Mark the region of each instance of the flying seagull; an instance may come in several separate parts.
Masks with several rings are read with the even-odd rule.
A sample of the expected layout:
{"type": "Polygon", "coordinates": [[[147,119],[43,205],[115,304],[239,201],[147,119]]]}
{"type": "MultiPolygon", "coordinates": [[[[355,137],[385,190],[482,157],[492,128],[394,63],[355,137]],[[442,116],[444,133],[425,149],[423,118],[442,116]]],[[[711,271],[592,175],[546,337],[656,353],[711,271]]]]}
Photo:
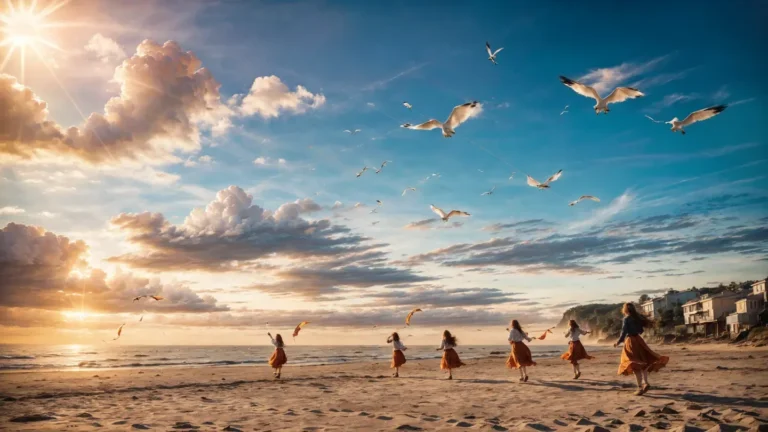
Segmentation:
{"type": "Polygon", "coordinates": [[[414,191],[418,190],[414,187],[406,187],[408,188],[404,189],[401,196],[405,196],[408,190],[409,191],[414,191]]]}
{"type": "Polygon", "coordinates": [[[372,213],[378,213],[378,209],[377,208],[375,208],[373,209],[368,213],[374,214],[372,213]]]}
{"type": "Polygon", "coordinates": [[[352,207],[357,208],[359,208],[364,206],[365,205],[359,202],[358,202],[352,207]]]}
{"type": "Polygon", "coordinates": [[[431,119],[424,123],[417,125],[413,125],[409,123],[405,123],[400,127],[416,130],[430,130],[438,128],[442,129],[443,136],[447,138],[452,137],[455,133],[455,128],[473,116],[477,107],[481,106],[477,101],[473,101],[454,107],[447,120],[443,123],[435,119],[431,119]]]}
{"type": "Polygon", "coordinates": [[[375,221],[373,222],[372,223],[373,227],[374,226],[378,224],[379,222],[380,221],[375,221]]]}
{"type": "Polygon", "coordinates": [[[553,182],[559,179],[562,174],[562,170],[560,170],[548,178],[544,183],[540,183],[529,175],[527,177],[527,185],[541,189],[550,188],[549,183],[553,182]]]}
{"type": "Polygon", "coordinates": [[[517,172],[512,172],[509,177],[508,180],[512,180],[514,178],[514,174],[517,172]]]}
{"type": "Polygon", "coordinates": [[[383,204],[383,202],[377,199],[376,202],[378,206],[382,206],[383,204]]]}
{"type": "Polygon", "coordinates": [[[354,130],[347,130],[343,131],[350,134],[350,135],[354,135],[362,131],[360,129],[356,129],[354,130]]]}
{"type": "Polygon", "coordinates": [[[481,169],[476,170],[481,173],[483,173],[485,172],[481,169]]]}
{"type": "Polygon", "coordinates": [[[576,200],[570,203],[569,206],[573,206],[583,200],[591,200],[596,202],[600,202],[600,199],[594,196],[588,195],[583,195],[576,200]]]}
{"type": "Polygon", "coordinates": [[[674,132],[680,131],[684,135],[686,132],[684,128],[696,122],[703,121],[711,118],[724,111],[727,107],[727,105],[719,105],[696,111],[690,114],[684,119],[681,121],[676,117],[665,123],[673,125],[671,129],[674,132]]]}
{"type": "Polygon", "coordinates": [[[381,172],[388,162],[392,162],[390,161],[387,160],[383,161],[379,169],[375,170],[376,175],[377,174],[381,172]]]}
{"type": "Polygon", "coordinates": [[[491,190],[487,191],[482,193],[481,196],[490,195],[492,195],[495,189],[495,186],[493,186],[491,190]]]}
{"type": "Polygon", "coordinates": [[[566,105],[564,109],[561,111],[560,115],[562,116],[564,114],[570,112],[568,111],[569,105],[566,105]]]}
{"type": "Polygon", "coordinates": [[[561,82],[579,94],[586,97],[592,98],[596,100],[596,105],[593,107],[596,114],[602,112],[607,114],[610,110],[607,104],[614,103],[625,102],[626,100],[644,96],[644,94],[635,88],[627,87],[618,87],[605,99],[601,98],[595,89],[591,87],[560,75],[561,82]]]}
{"type": "Polygon", "coordinates": [[[412,109],[412,105],[406,101],[404,103],[403,101],[403,106],[410,110],[412,109]]]}
{"type": "Polygon", "coordinates": [[[355,176],[359,178],[362,174],[363,175],[364,172],[368,170],[368,168],[366,165],[361,171],[356,174],[357,175],[355,176]]]}
{"type": "Polygon", "coordinates": [[[489,55],[488,60],[492,62],[495,65],[497,65],[496,59],[496,55],[502,50],[504,49],[503,47],[496,50],[497,51],[492,51],[490,44],[486,41],[486,49],[489,55]]]}
{"type": "Polygon", "coordinates": [[[466,212],[457,210],[452,210],[446,214],[442,209],[438,208],[431,204],[430,207],[444,222],[447,222],[451,217],[456,216],[470,216],[470,214],[466,212]]]}

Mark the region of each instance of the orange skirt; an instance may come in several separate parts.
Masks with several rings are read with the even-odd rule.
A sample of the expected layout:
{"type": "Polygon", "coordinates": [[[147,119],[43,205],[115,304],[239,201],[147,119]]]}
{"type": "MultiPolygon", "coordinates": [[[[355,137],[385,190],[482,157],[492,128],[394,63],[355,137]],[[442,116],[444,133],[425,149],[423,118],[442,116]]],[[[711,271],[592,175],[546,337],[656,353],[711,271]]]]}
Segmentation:
{"type": "Polygon", "coordinates": [[[649,372],[655,372],[666,366],[669,360],[669,357],[659,355],[651,350],[641,336],[636,335],[634,336],[629,336],[625,339],[620,364],[618,370],[618,375],[630,375],[639,370],[645,370],[649,372]]]}
{"type": "Polygon", "coordinates": [[[561,355],[561,359],[568,361],[572,364],[578,364],[578,361],[586,359],[590,360],[594,358],[587,353],[583,345],[580,341],[570,341],[569,344],[569,350],[565,353],[561,355]]]}
{"type": "Polygon", "coordinates": [[[527,345],[522,342],[510,342],[511,346],[511,351],[505,365],[509,368],[517,369],[523,366],[536,366],[536,362],[533,361],[531,352],[527,345]]]}
{"type": "Polygon", "coordinates": [[[273,368],[278,368],[282,366],[287,363],[287,357],[284,351],[284,349],[280,348],[276,348],[272,354],[269,360],[269,365],[273,368]]]}
{"type": "Polygon", "coordinates": [[[401,366],[406,363],[406,359],[403,352],[400,350],[394,350],[391,364],[391,368],[397,368],[401,366]]]}
{"type": "Polygon", "coordinates": [[[451,348],[452,349],[445,350],[442,357],[440,366],[441,370],[455,369],[462,366],[466,366],[460,359],[458,355],[455,350],[451,348]]]}

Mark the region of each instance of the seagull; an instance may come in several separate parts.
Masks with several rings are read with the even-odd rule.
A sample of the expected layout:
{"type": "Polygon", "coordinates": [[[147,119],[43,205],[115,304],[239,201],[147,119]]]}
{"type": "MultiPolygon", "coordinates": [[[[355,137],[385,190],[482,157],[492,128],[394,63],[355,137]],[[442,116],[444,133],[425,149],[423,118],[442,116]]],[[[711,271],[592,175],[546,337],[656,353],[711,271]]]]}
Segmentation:
{"type": "Polygon", "coordinates": [[[350,134],[350,135],[354,135],[362,131],[360,129],[356,129],[354,130],[347,130],[343,131],[350,134]]]}
{"type": "Polygon", "coordinates": [[[496,56],[500,51],[504,49],[503,47],[498,49],[494,52],[491,50],[491,46],[487,41],[486,44],[486,49],[489,55],[488,60],[489,60],[495,65],[497,65],[496,60],[496,56]]]}
{"type": "Polygon", "coordinates": [[[607,114],[610,111],[607,104],[623,102],[628,99],[632,99],[644,96],[644,94],[635,88],[627,87],[618,87],[605,99],[601,98],[595,89],[591,87],[560,75],[560,79],[563,84],[569,87],[577,93],[583,96],[592,98],[596,100],[596,105],[593,107],[596,114],[602,112],[607,114]]]}
{"type": "Polygon", "coordinates": [[[481,195],[482,196],[488,195],[492,195],[495,189],[495,187],[494,185],[490,191],[483,192],[481,195]]]}
{"type": "Polygon", "coordinates": [[[379,222],[380,221],[375,221],[373,222],[372,223],[373,227],[374,226],[378,224],[379,222]]]}
{"type": "Polygon", "coordinates": [[[673,125],[671,129],[674,132],[680,131],[683,135],[687,132],[683,128],[696,122],[703,121],[713,117],[722,112],[727,108],[727,105],[719,105],[696,111],[690,114],[684,119],[681,121],[676,117],[665,123],[673,125]]]}
{"type": "Polygon", "coordinates": [[[466,212],[457,210],[452,210],[446,214],[442,209],[438,208],[433,205],[430,205],[431,210],[437,214],[446,223],[451,217],[456,216],[470,216],[470,214],[466,212]]]}
{"type": "Polygon", "coordinates": [[[588,195],[583,195],[576,200],[570,203],[569,206],[573,206],[583,200],[591,200],[596,202],[600,202],[600,199],[594,196],[588,195]]]}
{"type": "Polygon", "coordinates": [[[382,201],[381,201],[377,199],[376,202],[378,206],[382,206],[383,205],[382,201]]]}
{"type": "Polygon", "coordinates": [[[355,176],[359,178],[364,172],[368,170],[368,168],[366,165],[361,171],[356,174],[357,175],[355,176]]]}
{"type": "Polygon", "coordinates": [[[553,182],[559,179],[562,174],[562,170],[560,170],[548,178],[544,183],[540,183],[533,178],[529,174],[527,177],[527,185],[534,187],[541,189],[545,189],[550,188],[549,183],[553,182]]]}
{"type": "Polygon", "coordinates": [[[485,172],[481,169],[476,170],[481,173],[483,173],[485,172]]]}
{"type": "Polygon", "coordinates": [[[369,213],[371,214],[376,213],[378,213],[378,208],[376,208],[372,209],[369,213]]]}
{"type": "Polygon", "coordinates": [[[414,187],[406,187],[408,188],[404,189],[401,195],[401,196],[405,196],[408,190],[409,191],[414,191],[418,190],[414,187]]]}
{"type": "Polygon", "coordinates": [[[430,130],[438,128],[442,129],[443,136],[447,138],[452,137],[455,133],[455,128],[470,118],[476,113],[475,108],[481,106],[477,101],[473,101],[454,107],[447,120],[443,123],[435,119],[431,119],[424,123],[417,125],[413,125],[409,123],[405,123],[400,127],[416,130],[430,130]]]}
{"type": "Polygon", "coordinates": [[[383,161],[379,169],[378,169],[374,172],[377,174],[381,172],[388,162],[392,162],[390,161],[387,160],[383,161]]]}
{"type": "Polygon", "coordinates": [[[563,108],[563,112],[562,110],[560,114],[562,116],[564,114],[570,112],[568,111],[569,105],[566,105],[564,109],[563,108]]]}
{"type": "Polygon", "coordinates": [[[412,105],[406,101],[404,103],[403,101],[403,106],[410,110],[412,109],[412,105]]]}
{"type": "Polygon", "coordinates": [[[364,206],[365,205],[359,202],[357,202],[354,206],[354,208],[359,208],[364,206]]]}
{"type": "Polygon", "coordinates": [[[517,172],[512,172],[509,177],[508,180],[512,180],[514,178],[514,174],[517,172]]]}

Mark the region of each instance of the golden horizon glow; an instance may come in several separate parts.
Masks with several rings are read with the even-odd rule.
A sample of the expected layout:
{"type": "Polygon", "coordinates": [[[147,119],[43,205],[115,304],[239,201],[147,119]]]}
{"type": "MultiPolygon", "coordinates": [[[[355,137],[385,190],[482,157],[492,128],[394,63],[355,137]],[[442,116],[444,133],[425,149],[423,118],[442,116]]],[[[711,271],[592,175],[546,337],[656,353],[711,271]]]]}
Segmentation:
{"type": "Polygon", "coordinates": [[[68,2],[68,0],[55,3],[39,11],[35,11],[37,1],[33,0],[26,9],[23,0],[19,0],[16,8],[12,0],[6,0],[9,12],[0,16],[2,40],[0,38],[0,47],[10,47],[0,64],[1,73],[15,52],[19,51],[20,67],[19,82],[24,83],[26,64],[26,48],[32,49],[41,61],[46,62],[40,51],[41,47],[48,47],[62,51],[45,33],[45,29],[57,26],[52,23],[46,23],[45,18],[68,2]]]}
{"type": "Polygon", "coordinates": [[[67,321],[84,321],[88,318],[95,315],[84,311],[73,311],[60,311],[67,321]]]}

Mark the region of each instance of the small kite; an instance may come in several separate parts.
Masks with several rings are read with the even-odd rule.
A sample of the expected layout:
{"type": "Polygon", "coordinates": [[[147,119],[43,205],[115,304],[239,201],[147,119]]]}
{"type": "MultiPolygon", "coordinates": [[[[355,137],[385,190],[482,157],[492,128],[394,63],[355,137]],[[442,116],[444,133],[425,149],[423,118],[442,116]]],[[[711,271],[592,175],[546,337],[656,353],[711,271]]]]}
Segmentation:
{"type": "Polygon", "coordinates": [[[296,327],[293,333],[293,338],[294,338],[299,335],[300,330],[306,325],[310,323],[311,322],[305,321],[304,321],[299,324],[296,327]]]}
{"type": "Polygon", "coordinates": [[[414,308],[416,309],[411,310],[408,314],[405,321],[406,326],[408,326],[410,325],[410,321],[415,312],[421,312],[423,311],[419,308],[414,308]]]}
{"type": "Polygon", "coordinates": [[[554,333],[551,331],[556,327],[552,327],[550,328],[545,330],[543,334],[536,339],[543,340],[544,340],[549,332],[549,334],[550,334],[554,333]]]}
{"type": "Polygon", "coordinates": [[[124,327],[125,323],[123,323],[119,328],[117,332],[117,337],[113,339],[113,341],[119,339],[121,335],[123,327],[124,327]]]}

